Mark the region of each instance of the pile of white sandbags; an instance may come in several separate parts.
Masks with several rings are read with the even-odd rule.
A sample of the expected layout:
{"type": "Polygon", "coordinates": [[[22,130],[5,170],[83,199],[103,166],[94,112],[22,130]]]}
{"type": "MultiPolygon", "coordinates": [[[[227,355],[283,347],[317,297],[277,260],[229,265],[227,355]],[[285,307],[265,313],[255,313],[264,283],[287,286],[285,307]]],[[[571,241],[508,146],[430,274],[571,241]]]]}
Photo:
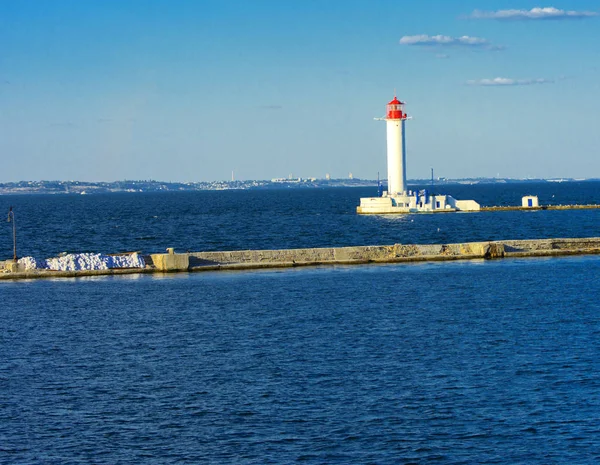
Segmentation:
{"type": "Polygon", "coordinates": [[[109,255],[90,253],[81,253],[79,254],[69,254],[44,260],[37,260],[32,257],[26,257],[19,259],[19,264],[23,264],[26,270],[45,269],[59,271],[101,270],[120,268],[145,268],[145,263],[143,257],[137,253],[121,255],[109,255]]]}
{"type": "Polygon", "coordinates": [[[45,261],[39,261],[32,257],[25,257],[18,259],[19,266],[20,265],[24,266],[25,270],[33,270],[43,268],[45,268],[45,261]]]}

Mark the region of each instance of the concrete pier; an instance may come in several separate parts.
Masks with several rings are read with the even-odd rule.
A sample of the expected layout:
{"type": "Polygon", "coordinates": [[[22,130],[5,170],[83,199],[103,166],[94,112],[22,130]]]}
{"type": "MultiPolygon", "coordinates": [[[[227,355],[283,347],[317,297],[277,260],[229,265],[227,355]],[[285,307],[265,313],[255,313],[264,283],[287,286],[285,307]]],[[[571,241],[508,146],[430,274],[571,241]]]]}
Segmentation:
{"type": "Polygon", "coordinates": [[[446,244],[400,244],[376,246],[366,246],[331,248],[319,248],[276,250],[255,250],[224,252],[199,252],[190,254],[190,270],[215,269],[245,269],[275,267],[339,264],[386,263],[475,259],[490,259],[516,257],[556,256],[565,255],[600,254],[600,238],[550,239],[516,240],[446,244]]]}
{"type": "Polygon", "coordinates": [[[531,207],[527,206],[482,206],[480,211],[526,211],[549,210],[577,210],[600,209],[600,205],[594,204],[590,204],[586,205],[548,205],[531,207]]]}
{"type": "Polygon", "coordinates": [[[444,244],[404,244],[327,248],[308,248],[300,249],[199,252],[179,254],[168,248],[168,254],[154,254],[145,256],[146,268],[69,271],[54,271],[46,270],[16,271],[12,268],[4,266],[6,262],[0,262],[0,279],[22,279],[53,278],[150,273],[260,269],[305,266],[328,265],[344,265],[374,263],[391,263],[460,260],[566,256],[573,255],[600,254],[600,237],[585,238],[540,239],[528,240],[514,240],[444,244]]]}

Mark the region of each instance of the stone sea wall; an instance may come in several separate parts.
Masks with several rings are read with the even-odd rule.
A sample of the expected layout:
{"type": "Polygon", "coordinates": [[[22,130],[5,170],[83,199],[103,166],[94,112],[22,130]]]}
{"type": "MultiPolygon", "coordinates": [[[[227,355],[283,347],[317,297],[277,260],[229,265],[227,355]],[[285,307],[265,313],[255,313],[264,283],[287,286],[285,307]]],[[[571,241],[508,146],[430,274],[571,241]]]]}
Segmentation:
{"type": "Polygon", "coordinates": [[[392,263],[397,262],[455,260],[464,259],[492,259],[508,257],[524,257],[583,254],[600,254],[600,238],[576,239],[550,239],[518,240],[443,244],[409,245],[401,244],[377,246],[359,246],[353,247],[275,250],[255,250],[220,252],[200,252],[188,254],[190,270],[211,269],[260,268],[282,266],[300,266],[328,264],[392,263]]]}
{"type": "Polygon", "coordinates": [[[327,248],[286,249],[282,250],[256,250],[178,253],[171,249],[165,254],[153,254],[142,257],[145,267],[101,270],[57,271],[45,269],[39,270],[24,270],[9,261],[0,264],[0,279],[23,279],[57,277],[72,277],[137,273],[232,270],[321,265],[383,263],[477,259],[496,259],[518,257],[532,257],[595,254],[600,254],[600,237],[584,238],[516,240],[446,244],[404,244],[327,248]]]}

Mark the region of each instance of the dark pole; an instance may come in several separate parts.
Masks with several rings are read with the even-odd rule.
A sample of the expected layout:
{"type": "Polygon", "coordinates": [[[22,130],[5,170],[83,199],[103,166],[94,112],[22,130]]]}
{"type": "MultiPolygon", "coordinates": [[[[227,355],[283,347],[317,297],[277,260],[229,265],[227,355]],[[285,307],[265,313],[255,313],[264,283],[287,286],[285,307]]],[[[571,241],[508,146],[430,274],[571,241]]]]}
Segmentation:
{"type": "Polygon", "coordinates": [[[434,170],[435,169],[431,168],[431,185],[432,205],[432,209],[435,209],[436,207],[436,202],[434,188],[434,170]]]}
{"type": "Polygon", "coordinates": [[[13,262],[17,262],[16,239],[16,226],[14,214],[12,205],[9,210],[8,218],[8,222],[12,222],[13,230],[13,262]]]}

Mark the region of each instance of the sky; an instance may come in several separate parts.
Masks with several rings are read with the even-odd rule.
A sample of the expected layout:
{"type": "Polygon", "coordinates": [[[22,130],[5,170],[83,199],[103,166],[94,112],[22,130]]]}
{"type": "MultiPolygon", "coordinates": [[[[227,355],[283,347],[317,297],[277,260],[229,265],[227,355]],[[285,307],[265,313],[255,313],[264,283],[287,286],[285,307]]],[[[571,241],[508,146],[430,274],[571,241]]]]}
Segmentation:
{"type": "Polygon", "coordinates": [[[385,115],[385,104],[397,94],[413,119],[406,123],[407,175],[409,179],[429,178],[432,167],[436,177],[588,178],[600,176],[600,4],[595,0],[541,2],[462,0],[177,0],[0,0],[0,182],[27,180],[78,180],[82,181],[153,180],[190,182],[232,179],[243,180],[289,177],[343,178],[352,173],[355,178],[386,178],[385,123],[373,119],[385,115]]]}

